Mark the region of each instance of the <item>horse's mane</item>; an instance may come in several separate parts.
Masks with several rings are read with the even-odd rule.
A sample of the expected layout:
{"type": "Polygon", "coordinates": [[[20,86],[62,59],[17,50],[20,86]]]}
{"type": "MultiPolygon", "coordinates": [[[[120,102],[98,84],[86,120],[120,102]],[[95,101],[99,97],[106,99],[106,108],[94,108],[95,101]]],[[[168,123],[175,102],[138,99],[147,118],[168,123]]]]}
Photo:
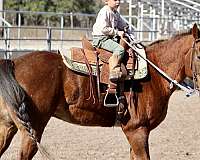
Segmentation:
{"type": "MultiPolygon", "coordinates": [[[[176,58],[180,56],[180,54],[177,53],[182,53],[183,52],[174,52],[179,48],[175,48],[178,46],[173,47],[173,44],[178,43],[179,43],[179,40],[187,38],[187,36],[191,35],[191,30],[184,31],[178,32],[171,37],[167,39],[164,39],[158,40],[150,44],[146,47],[146,51],[148,54],[149,58],[152,56],[151,58],[158,62],[159,64],[159,66],[163,68],[161,69],[166,69],[166,64],[168,64],[172,63],[172,58],[173,60],[178,59],[176,58]],[[172,53],[173,52],[178,54],[169,54],[172,53]],[[162,58],[165,57],[164,59],[162,58]],[[155,60],[156,59],[158,60],[155,60]]],[[[182,41],[181,43],[183,43],[182,41]]]]}
{"type": "Polygon", "coordinates": [[[172,40],[173,38],[173,40],[178,39],[181,37],[186,36],[191,34],[192,30],[190,28],[189,30],[185,30],[176,32],[170,39],[161,39],[153,42],[148,45],[149,46],[156,45],[154,44],[159,44],[168,40],[172,40]]]}
{"type": "Polygon", "coordinates": [[[180,31],[176,32],[176,33],[172,38],[172,39],[176,39],[184,36],[190,35],[192,33],[192,29],[187,30],[185,31],[186,30],[182,31],[180,31]]]}
{"type": "Polygon", "coordinates": [[[148,46],[152,46],[156,44],[158,44],[162,42],[166,41],[166,39],[162,39],[155,41],[149,44],[148,46]]]}

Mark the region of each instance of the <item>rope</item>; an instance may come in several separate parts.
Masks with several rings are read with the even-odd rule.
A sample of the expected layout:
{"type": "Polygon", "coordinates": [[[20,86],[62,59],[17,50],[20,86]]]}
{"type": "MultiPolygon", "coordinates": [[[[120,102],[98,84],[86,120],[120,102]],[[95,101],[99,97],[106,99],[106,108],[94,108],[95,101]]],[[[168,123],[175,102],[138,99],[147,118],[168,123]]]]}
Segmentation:
{"type": "Polygon", "coordinates": [[[170,89],[174,88],[173,87],[173,85],[175,85],[179,87],[181,89],[186,92],[186,96],[188,96],[192,95],[193,92],[194,94],[194,90],[190,88],[188,88],[180,84],[175,80],[170,77],[163,71],[159,68],[153,63],[149,60],[141,55],[139,52],[137,47],[135,46],[133,46],[122,37],[120,38],[130,47],[134,50],[136,54],[146,61],[157,71],[168,81],[171,82],[170,85],[170,89]]]}

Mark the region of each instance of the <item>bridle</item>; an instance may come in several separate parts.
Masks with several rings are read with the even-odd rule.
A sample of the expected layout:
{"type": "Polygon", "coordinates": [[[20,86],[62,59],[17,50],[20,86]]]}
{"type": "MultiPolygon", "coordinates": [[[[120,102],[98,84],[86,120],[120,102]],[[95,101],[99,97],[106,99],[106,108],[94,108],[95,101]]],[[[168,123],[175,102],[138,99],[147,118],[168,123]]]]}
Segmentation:
{"type": "Polygon", "coordinates": [[[196,45],[199,41],[200,43],[200,38],[196,39],[193,41],[193,42],[191,50],[192,54],[191,52],[190,65],[190,69],[192,70],[192,74],[193,80],[194,89],[198,94],[200,97],[200,88],[198,84],[198,75],[196,62],[199,61],[200,61],[199,57],[198,56],[198,49],[196,45]]]}
{"type": "MultiPolygon", "coordinates": [[[[121,38],[125,43],[126,41],[126,45],[127,43],[129,47],[132,48],[136,55],[143,59],[144,60],[150,65],[161,75],[170,83],[170,87],[168,88],[172,89],[175,86],[179,87],[182,90],[186,92],[186,96],[189,96],[193,94],[194,92],[194,90],[192,88],[188,87],[186,87],[182,85],[175,80],[173,79],[169,76],[162,70],[155,65],[155,64],[145,57],[142,56],[139,52],[138,48],[134,45],[133,45],[130,43],[125,40],[127,39],[121,38]]],[[[194,44],[192,48],[196,50],[196,46],[195,48],[196,41],[195,40],[195,44],[194,44]]]]}

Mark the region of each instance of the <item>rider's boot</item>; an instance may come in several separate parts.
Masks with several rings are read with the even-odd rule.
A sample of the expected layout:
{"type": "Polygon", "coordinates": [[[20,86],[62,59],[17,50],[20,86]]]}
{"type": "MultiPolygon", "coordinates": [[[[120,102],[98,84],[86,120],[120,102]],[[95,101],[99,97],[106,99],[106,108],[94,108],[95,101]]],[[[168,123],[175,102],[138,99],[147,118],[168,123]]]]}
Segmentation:
{"type": "Polygon", "coordinates": [[[110,71],[109,76],[109,80],[114,83],[115,83],[120,80],[120,79],[122,76],[122,72],[120,70],[120,58],[117,54],[113,54],[110,58],[109,61],[109,73],[110,71]]]}

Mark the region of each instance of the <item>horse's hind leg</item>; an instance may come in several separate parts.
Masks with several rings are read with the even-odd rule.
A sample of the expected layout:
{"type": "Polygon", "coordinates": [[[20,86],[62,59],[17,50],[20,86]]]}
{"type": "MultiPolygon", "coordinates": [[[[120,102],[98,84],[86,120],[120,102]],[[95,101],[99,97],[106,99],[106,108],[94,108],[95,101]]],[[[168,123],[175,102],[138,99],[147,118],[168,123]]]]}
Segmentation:
{"type": "Polygon", "coordinates": [[[31,160],[36,153],[38,149],[37,146],[36,142],[30,137],[30,134],[29,136],[25,128],[23,129],[20,130],[21,137],[21,141],[22,139],[21,143],[20,158],[18,159],[23,160],[31,160]]]}
{"type": "MultiPolygon", "coordinates": [[[[40,119],[38,123],[40,122],[40,124],[34,124],[37,126],[34,130],[35,139],[34,141],[33,139],[28,133],[28,132],[25,128],[21,129],[23,128],[20,129],[21,142],[20,159],[21,160],[31,160],[38,150],[38,147],[42,147],[41,145],[37,144],[35,140],[36,140],[37,138],[37,142],[40,143],[41,138],[45,127],[48,121],[45,121],[44,123],[44,120],[40,119]],[[42,121],[44,124],[41,124],[42,121]]],[[[39,151],[42,152],[43,157],[45,155],[49,153],[44,152],[46,151],[42,149],[42,150],[39,151]]],[[[50,157],[46,156],[48,157],[46,158],[52,158],[50,157]]]]}
{"type": "Polygon", "coordinates": [[[0,126],[0,158],[2,155],[6,150],[9,146],[13,138],[17,131],[17,129],[13,122],[6,122],[1,119],[0,126]]]}
{"type": "Polygon", "coordinates": [[[1,97],[0,98],[0,158],[2,155],[6,150],[9,146],[13,138],[17,131],[17,128],[13,121],[9,115],[7,109],[5,108],[6,106],[3,101],[1,97]]]}
{"type": "Polygon", "coordinates": [[[148,140],[149,134],[148,130],[144,127],[141,127],[135,130],[124,130],[124,132],[126,135],[129,142],[131,146],[131,150],[130,157],[131,155],[131,160],[150,160],[149,151],[148,140]]]}

